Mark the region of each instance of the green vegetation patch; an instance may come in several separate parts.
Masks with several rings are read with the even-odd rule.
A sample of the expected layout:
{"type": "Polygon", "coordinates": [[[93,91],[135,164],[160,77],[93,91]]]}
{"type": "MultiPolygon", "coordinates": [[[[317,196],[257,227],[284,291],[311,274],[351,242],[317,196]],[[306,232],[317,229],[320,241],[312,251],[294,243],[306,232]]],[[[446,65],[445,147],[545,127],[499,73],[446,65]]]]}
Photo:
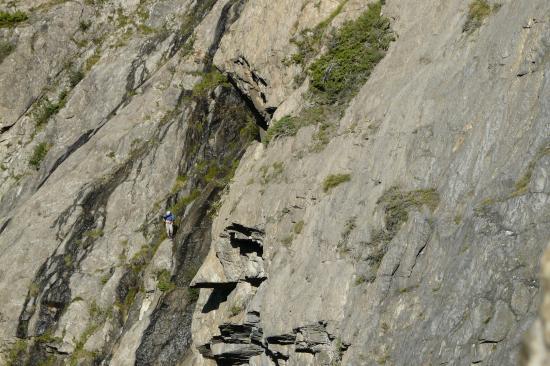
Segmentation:
{"type": "Polygon", "coordinates": [[[86,60],[85,65],[85,69],[86,71],[90,71],[96,63],[100,60],[101,56],[100,50],[98,49],[96,49],[92,55],[86,60]]]}
{"type": "Polygon", "coordinates": [[[298,126],[296,118],[287,115],[276,121],[272,123],[267,132],[265,137],[264,142],[267,145],[273,140],[279,137],[286,136],[292,136],[296,134],[298,130],[298,126]]]}
{"type": "Polygon", "coordinates": [[[158,272],[157,275],[157,286],[160,291],[165,292],[169,292],[173,290],[176,286],[171,280],[171,272],[165,269],[163,270],[158,272]]]}
{"type": "Polygon", "coordinates": [[[103,236],[104,234],[103,230],[99,228],[91,230],[85,232],[83,235],[83,236],[88,237],[92,239],[98,239],[98,238],[103,236]]]}
{"type": "Polygon", "coordinates": [[[278,137],[294,135],[302,126],[323,123],[315,136],[312,150],[316,152],[321,150],[328,144],[335,129],[327,121],[336,120],[340,118],[349,102],[357,93],[370,76],[375,66],[382,60],[395,36],[390,26],[390,20],[381,14],[382,5],[381,1],[368,5],[368,9],[355,20],[347,22],[328,36],[326,30],[334,18],[342,9],[347,1],[343,1],[333,14],[315,28],[303,31],[298,38],[292,41],[298,46],[298,51],[290,60],[306,68],[311,80],[309,91],[306,95],[307,105],[296,117],[285,116],[281,120],[273,122],[267,132],[265,142],[267,144],[278,137]],[[329,46],[327,52],[317,58],[324,44],[329,46]]]}
{"type": "Polygon", "coordinates": [[[31,157],[28,164],[37,170],[39,169],[41,163],[47,154],[50,148],[49,144],[45,142],[42,142],[36,146],[31,157]]]}
{"type": "Polygon", "coordinates": [[[340,14],[343,8],[349,0],[343,0],[333,12],[313,29],[305,29],[296,37],[291,40],[298,48],[298,52],[290,57],[293,63],[305,66],[318,54],[322,46],[323,41],[327,36],[327,29],[336,16],[340,14]]]}
{"type": "Polygon", "coordinates": [[[472,32],[481,26],[483,22],[493,11],[497,10],[501,6],[497,5],[492,6],[485,0],[473,0],[469,6],[467,18],[465,23],[463,27],[463,32],[472,32]]]}
{"type": "Polygon", "coordinates": [[[4,41],[0,41],[0,63],[2,63],[4,59],[8,56],[15,50],[15,46],[12,43],[4,41]]]}
{"type": "Polygon", "coordinates": [[[7,366],[14,366],[19,365],[20,357],[24,355],[26,353],[27,349],[27,344],[26,340],[18,339],[11,348],[8,352],[7,359],[7,366]]]}
{"type": "Polygon", "coordinates": [[[230,85],[225,75],[215,69],[212,70],[212,71],[202,74],[202,79],[194,86],[193,91],[193,96],[205,96],[209,92],[213,90],[217,87],[221,85],[228,86],[230,85]]]}
{"type": "Polygon", "coordinates": [[[242,306],[238,304],[235,304],[231,306],[229,310],[230,315],[234,317],[241,313],[244,310],[243,306],[242,306]]]}
{"type": "Polygon", "coordinates": [[[147,245],[143,245],[138,252],[134,254],[130,261],[130,267],[136,274],[141,272],[141,271],[149,262],[154,255],[155,249],[151,246],[147,245]]]}
{"type": "Polygon", "coordinates": [[[83,20],[79,22],[79,27],[80,31],[85,32],[91,27],[92,23],[91,21],[85,21],[83,20]]]}
{"type": "MultiPolygon", "coordinates": [[[[433,210],[439,205],[439,193],[434,189],[424,189],[409,191],[403,191],[396,187],[392,187],[385,192],[376,203],[383,206],[385,217],[385,228],[376,230],[372,233],[370,242],[366,244],[371,247],[371,253],[365,260],[375,266],[379,266],[388,249],[388,245],[395,236],[401,227],[408,219],[408,215],[410,210],[426,206],[433,210]]],[[[373,280],[368,277],[367,282],[373,280]]]]}
{"type": "Polygon", "coordinates": [[[309,71],[311,78],[311,83],[314,93],[324,101],[331,103],[342,99],[344,93],[349,93],[349,97],[353,97],[367,79],[378,62],[384,57],[391,42],[395,39],[390,27],[389,19],[381,15],[382,3],[378,2],[368,6],[368,10],[361,15],[356,20],[347,22],[341,27],[330,42],[328,52],[312,64],[309,71]]]}
{"type": "Polygon", "coordinates": [[[46,96],[40,103],[37,109],[33,112],[33,116],[37,127],[41,127],[47,123],[51,116],[55,115],[61,108],[60,104],[51,102],[46,96]]]}
{"type": "Polygon", "coordinates": [[[78,69],[79,70],[71,69],[69,73],[69,81],[71,88],[74,88],[84,77],[85,76],[83,71],[78,69]]]}
{"type": "Polygon", "coordinates": [[[328,192],[329,191],[333,188],[343,183],[347,182],[351,180],[351,175],[349,174],[334,174],[336,175],[331,175],[327,176],[323,182],[322,186],[324,192],[328,192]]]}
{"type": "Polygon", "coordinates": [[[393,235],[395,235],[402,224],[408,220],[408,212],[412,209],[426,206],[433,210],[439,205],[439,193],[434,189],[423,189],[404,192],[397,187],[392,187],[383,194],[377,202],[384,207],[385,217],[386,231],[393,235]]]}
{"type": "Polygon", "coordinates": [[[199,189],[194,189],[192,192],[178,200],[171,208],[170,206],[170,211],[174,212],[177,215],[181,215],[184,211],[187,206],[200,196],[201,192],[199,189]]]}
{"type": "Polygon", "coordinates": [[[244,127],[243,126],[239,132],[239,133],[242,140],[247,141],[259,140],[260,136],[260,130],[258,126],[252,117],[248,117],[250,118],[247,118],[247,122],[244,127]]]}
{"type": "Polygon", "coordinates": [[[17,11],[12,13],[0,10],[0,28],[7,27],[13,27],[17,25],[17,24],[27,20],[29,16],[25,13],[21,11],[17,11]]]}
{"type": "MultiPolygon", "coordinates": [[[[78,340],[75,345],[75,348],[68,361],[70,366],[75,366],[88,363],[84,361],[90,362],[95,358],[95,354],[84,349],[84,346],[88,339],[98,330],[100,326],[99,322],[96,322],[95,319],[92,319],[92,323],[87,326],[80,336],[78,340]]],[[[89,312],[91,313],[92,308],[89,312]]]]}
{"type": "Polygon", "coordinates": [[[66,105],[68,94],[68,90],[62,90],[59,95],[56,102],[52,102],[46,97],[42,98],[38,105],[38,107],[33,111],[32,115],[35,121],[37,128],[41,128],[47,123],[50,118],[56,114],[66,105]]]}

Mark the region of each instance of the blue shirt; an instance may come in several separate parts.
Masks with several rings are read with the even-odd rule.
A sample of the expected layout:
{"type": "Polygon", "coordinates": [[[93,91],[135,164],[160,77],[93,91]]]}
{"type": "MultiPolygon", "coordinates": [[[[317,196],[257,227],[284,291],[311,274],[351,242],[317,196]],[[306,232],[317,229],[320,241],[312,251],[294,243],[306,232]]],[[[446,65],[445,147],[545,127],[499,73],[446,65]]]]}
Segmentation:
{"type": "Polygon", "coordinates": [[[174,222],[175,220],[175,215],[171,213],[172,214],[166,215],[163,216],[164,220],[169,221],[170,221],[174,222]]]}

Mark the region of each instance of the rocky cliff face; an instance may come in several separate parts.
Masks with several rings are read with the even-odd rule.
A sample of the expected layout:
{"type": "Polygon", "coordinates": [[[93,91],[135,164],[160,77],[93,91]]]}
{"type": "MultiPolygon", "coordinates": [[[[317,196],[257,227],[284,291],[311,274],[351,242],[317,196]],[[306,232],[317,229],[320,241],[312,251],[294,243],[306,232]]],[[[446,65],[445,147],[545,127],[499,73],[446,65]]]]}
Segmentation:
{"type": "Polygon", "coordinates": [[[539,283],[539,260],[550,236],[549,216],[550,112],[550,5],[547,1],[423,1],[303,0],[133,1],[0,1],[0,365],[437,365],[485,365],[544,364],[546,308],[542,306],[542,320],[535,322],[545,282],[539,283]],[[175,240],[166,239],[159,216],[169,208],[177,214],[175,240]],[[529,328],[531,341],[520,347],[529,328]]]}

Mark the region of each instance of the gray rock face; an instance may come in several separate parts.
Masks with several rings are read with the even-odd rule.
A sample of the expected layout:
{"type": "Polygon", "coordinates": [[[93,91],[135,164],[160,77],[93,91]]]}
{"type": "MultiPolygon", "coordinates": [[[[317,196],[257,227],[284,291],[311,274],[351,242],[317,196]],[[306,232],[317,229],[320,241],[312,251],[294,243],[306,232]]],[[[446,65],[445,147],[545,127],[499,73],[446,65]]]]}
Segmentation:
{"type": "MultiPolygon", "coordinates": [[[[462,31],[468,9],[461,2],[449,2],[434,9],[430,2],[387,2],[384,11],[399,37],[339,121],[329,121],[336,132],[320,151],[315,146],[320,127],[303,127],[295,137],[282,138],[266,146],[254,145],[245,154],[213,227],[213,247],[193,283],[233,286],[212,311],[196,310],[193,323],[194,341],[198,350],[196,365],[224,364],[207,350],[215,343],[218,350],[221,331],[230,324],[244,325],[249,314],[259,315],[264,351],[262,355],[245,354],[252,365],[288,365],[461,364],[517,365],[522,337],[533,321],[540,286],[537,277],[538,259],[547,243],[548,229],[547,161],[548,157],[548,63],[539,56],[548,53],[547,3],[535,2],[526,7],[506,2],[471,33],[462,31]],[[247,280],[236,277],[248,266],[222,244],[224,233],[232,223],[263,230],[263,266],[267,278],[258,286],[239,286],[247,280]],[[324,193],[322,184],[329,175],[349,173],[352,180],[324,193]],[[405,220],[388,221],[394,208],[406,211],[405,220]],[[326,324],[324,331],[301,332],[317,324],[326,324]],[[237,316],[232,314],[235,304],[243,311],[237,316]]],[[[263,55],[244,50],[247,46],[234,45],[237,55],[251,64],[246,69],[223,49],[214,58],[224,69],[236,74],[241,83],[253,69],[268,86],[279,81],[268,76],[272,69],[250,61],[263,55]]],[[[299,96],[293,93],[274,113],[276,119],[292,113],[300,118],[299,96]]],[[[213,299],[216,290],[203,289],[196,309],[213,299]]],[[[262,23],[270,11],[257,7],[262,23]]],[[[249,95],[270,90],[257,85],[249,95]]],[[[275,101],[276,91],[264,99],[275,101]]],[[[253,23],[251,16],[239,22],[253,23]]]]}
{"type": "MultiPolygon", "coordinates": [[[[549,362],[548,261],[545,255],[539,281],[539,260],[550,238],[549,216],[550,120],[550,4],[546,0],[490,2],[485,15],[473,20],[468,1],[385,1],[382,11],[397,38],[355,95],[315,109],[308,65],[333,47],[330,35],[369,8],[365,1],[242,0],[46,1],[26,1],[0,3],[0,11],[23,11],[29,16],[20,22],[0,23],[0,44],[11,44],[0,62],[0,365],[322,365],[516,365],[544,365],[549,362]],[[296,131],[260,144],[257,126],[274,128],[287,115],[295,117],[296,131]],[[175,239],[167,241],[160,216],[168,209],[177,215],[175,239]],[[323,108],[328,111],[320,123],[310,123],[323,108]],[[306,40],[312,54],[299,61],[306,40]]],[[[333,63],[323,71],[325,83],[342,65],[333,63]]]]}

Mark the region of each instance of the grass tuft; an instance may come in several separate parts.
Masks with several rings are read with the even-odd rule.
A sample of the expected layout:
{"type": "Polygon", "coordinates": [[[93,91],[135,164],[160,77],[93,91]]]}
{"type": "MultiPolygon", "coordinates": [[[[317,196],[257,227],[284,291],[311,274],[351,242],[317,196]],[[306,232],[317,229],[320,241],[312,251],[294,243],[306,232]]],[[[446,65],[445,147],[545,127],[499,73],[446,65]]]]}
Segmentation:
{"type": "Polygon", "coordinates": [[[534,171],[537,164],[539,160],[546,156],[550,155],[550,144],[548,144],[539,149],[534,158],[528,165],[526,170],[522,176],[518,180],[515,184],[515,189],[511,196],[516,197],[524,194],[528,192],[528,187],[531,182],[534,171]]]}
{"type": "Polygon", "coordinates": [[[42,142],[36,146],[31,157],[29,161],[29,165],[33,167],[34,169],[38,170],[40,167],[41,163],[47,154],[50,148],[49,144],[45,142],[42,142]]]}
{"type": "Polygon", "coordinates": [[[384,193],[376,203],[383,205],[385,213],[386,232],[390,234],[392,238],[397,232],[401,225],[408,220],[408,213],[411,209],[420,207],[425,205],[432,210],[435,210],[439,203],[439,193],[434,189],[424,189],[404,192],[396,187],[392,187],[384,193]]]}
{"type": "Polygon", "coordinates": [[[176,286],[173,282],[171,282],[171,272],[165,269],[157,273],[157,286],[160,291],[165,292],[169,292],[173,290],[176,286]]]}
{"type": "Polygon", "coordinates": [[[203,74],[202,75],[202,79],[194,86],[193,91],[193,96],[204,96],[217,87],[221,85],[226,86],[230,85],[225,75],[215,69],[211,71],[203,74]]]}
{"type": "Polygon", "coordinates": [[[485,19],[491,14],[493,10],[490,5],[486,0],[473,0],[469,6],[467,18],[465,23],[463,27],[463,32],[467,32],[469,33],[480,27],[485,19]]]}
{"type": "Polygon", "coordinates": [[[85,69],[86,71],[90,71],[96,63],[100,60],[101,56],[100,50],[98,49],[96,49],[94,53],[86,60],[85,65],[85,69]]]}
{"type": "Polygon", "coordinates": [[[8,27],[10,28],[16,26],[17,24],[27,20],[29,16],[25,13],[21,11],[17,11],[12,13],[4,11],[0,11],[0,28],[8,27]]]}
{"type": "Polygon", "coordinates": [[[316,56],[322,47],[323,40],[327,37],[327,30],[336,16],[340,14],[343,8],[349,0],[343,0],[333,12],[326,19],[321,22],[313,29],[305,29],[296,37],[290,41],[298,47],[298,52],[290,57],[290,62],[301,65],[304,67],[308,65],[316,56]]]}
{"type": "Polygon", "coordinates": [[[88,237],[92,239],[98,239],[98,238],[103,236],[104,234],[103,230],[99,228],[97,229],[95,229],[87,231],[83,234],[83,236],[88,237]]]}
{"type": "Polygon", "coordinates": [[[234,317],[241,313],[244,309],[241,305],[235,304],[231,306],[229,310],[230,315],[234,317]]]}
{"type": "Polygon", "coordinates": [[[64,107],[66,100],[67,94],[62,92],[59,99],[57,103],[53,103],[46,97],[42,100],[37,108],[33,113],[34,120],[37,127],[40,128],[47,123],[50,118],[57,113],[64,107]]]}
{"type": "Polygon", "coordinates": [[[7,358],[7,366],[14,366],[19,365],[20,358],[27,350],[27,344],[26,340],[18,339],[11,348],[8,353],[7,358]]]}
{"type": "Polygon", "coordinates": [[[349,174],[334,174],[336,175],[331,175],[327,176],[323,182],[322,186],[324,192],[328,192],[329,191],[333,188],[343,183],[347,182],[351,180],[351,175],[349,174]]]}
{"type": "Polygon", "coordinates": [[[276,121],[272,123],[267,132],[264,140],[264,144],[267,145],[273,140],[283,136],[292,136],[297,133],[298,129],[296,118],[287,115],[276,121]]]}

